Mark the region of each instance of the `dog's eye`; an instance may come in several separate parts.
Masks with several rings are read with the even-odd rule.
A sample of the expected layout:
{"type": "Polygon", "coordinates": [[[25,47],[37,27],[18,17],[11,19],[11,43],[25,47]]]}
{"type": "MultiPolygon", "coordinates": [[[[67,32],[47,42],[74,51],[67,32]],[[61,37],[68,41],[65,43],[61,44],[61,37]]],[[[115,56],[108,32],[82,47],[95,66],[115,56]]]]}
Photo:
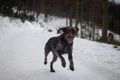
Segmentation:
{"type": "Polygon", "coordinates": [[[71,32],[71,30],[67,30],[65,33],[67,34],[71,32]]]}

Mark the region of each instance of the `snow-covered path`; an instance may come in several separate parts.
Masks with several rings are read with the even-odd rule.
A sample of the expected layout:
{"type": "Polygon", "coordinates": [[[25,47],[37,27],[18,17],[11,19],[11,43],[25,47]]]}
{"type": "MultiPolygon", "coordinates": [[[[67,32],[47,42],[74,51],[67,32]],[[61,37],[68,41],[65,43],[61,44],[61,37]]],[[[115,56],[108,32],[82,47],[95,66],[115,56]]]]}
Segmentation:
{"type": "MultiPolygon", "coordinates": [[[[73,55],[75,67],[75,71],[73,72],[69,70],[69,63],[67,59],[67,55],[64,55],[64,56],[66,60],[67,64],[66,68],[62,68],[59,58],[57,61],[54,65],[56,72],[54,73],[49,72],[49,64],[46,65],[46,67],[43,63],[44,57],[44,46],[46,42],[50,37],[55,36],[56,36],[56,33],[50,33],[41,29],[20,29],[12,28],[14,29],[9,29],[9,31],[6,30],[6,34],[3,35],[1,39],[0,37],[0,80],[119,80],[120,78],[120,63],[119,65],[120,59],[120,51],[114,49],[112,45],[109,45],[100,43],[92,42],[87,40],[76,38],[74,42],[74,46],[73,55]]],[[[52,54],[51,56],[51,53],[48,57],[48,64],[51,60],[52,54]]]]}

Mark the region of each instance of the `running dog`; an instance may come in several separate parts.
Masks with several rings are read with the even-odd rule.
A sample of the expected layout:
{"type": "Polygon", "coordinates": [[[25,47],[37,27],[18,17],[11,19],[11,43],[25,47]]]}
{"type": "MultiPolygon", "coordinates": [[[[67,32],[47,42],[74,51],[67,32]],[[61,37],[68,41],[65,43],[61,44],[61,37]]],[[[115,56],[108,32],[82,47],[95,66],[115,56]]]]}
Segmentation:
{"type": "Polygon", "coordinates": [[[74,71],[74,65],[72,53],[73,47],[73,41],[79,29],[76,27],[63,27],[65,28],[61,28],[57,30],[57,33],[60,33],[62,30],[62,34],[56,37],[53,37],[48,40],[45,46],[45,53],[44,51],[45,55],[44,62],[45,66],[47,63],[47,57],[50,51],[53,53],[53,58],[50,64],[50,72],[55,72],[54,67],[53,69],[53,64],[57,59],[59,57],[61,61],[62,66],[65,67],[66,67],[66,62],[63,56],[61,55],[66,54],[68,54],[68,59],[70,63],[70,67],[69,65],[70,70],[74,71]]]}

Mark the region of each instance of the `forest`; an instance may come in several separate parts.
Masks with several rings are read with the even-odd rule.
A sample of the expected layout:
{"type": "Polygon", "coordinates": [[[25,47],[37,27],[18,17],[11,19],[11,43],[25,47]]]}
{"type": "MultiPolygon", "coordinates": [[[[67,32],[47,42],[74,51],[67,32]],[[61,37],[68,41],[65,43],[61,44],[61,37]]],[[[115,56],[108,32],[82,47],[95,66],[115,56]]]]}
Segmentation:
{"type": "Polygon", "coordinates": [[[44,18],[46,22],[49,16],[55,16],[59,17],[66,18],[66,26],[73,26],[73,22],[75,19],[75,26],[78,27],[79,27],[78,25],[80,24],[81,33],[81,37],[84,38],[87,36],[91,40],[96,40],[95,37],[96,34],[97,36],[97,33],[95,33],[96,29],[102,29],[102,36],[100,40],[100,41],[105,42],[107,42],[107,37],[108,35],[107,30],[111,31],[117,34],[120,34],[120,4],[117,4],[112,0],[110,3],[109,0],[0,0],[0,15],[12,17],[19,18],[24,22],[25,20],[34,21],[38,21],[38,16],[42,13],[44,14],[44,18]],[[91,29],[93,30],[87,34],[86,32],[88,32],[90,28],[91,29]],[[88,26],[90,27],[85,27],[88,26]],[[85,32],[84,30],[85,28],[85,32]]]}

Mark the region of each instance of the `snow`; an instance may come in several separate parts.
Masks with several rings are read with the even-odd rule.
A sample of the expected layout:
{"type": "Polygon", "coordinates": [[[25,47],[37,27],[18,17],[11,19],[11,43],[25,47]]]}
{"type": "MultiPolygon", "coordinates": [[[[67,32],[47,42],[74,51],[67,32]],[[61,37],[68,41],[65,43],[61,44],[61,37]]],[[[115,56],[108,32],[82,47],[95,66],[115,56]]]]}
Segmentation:
{"type": "Polygon", "coordinates": [[[110,0],[108,1],[113,1],[118,4],[120,4],[120,0],[110,0]]]}
{"type": "Polygon", "coordinates": [[[60,25],[64,26],[66,24],[61,22],[65,22],[65,20],[63,19],[53,19],[50,24],[50,22],[45,23],[41,21],[43,23],[44,27],[40,27],[40,24],[35,22],[31,23],[27,21],[26,20],[24,24],[19,20],[11,19],[7,17],[3,18],[4,17],[0,17],[0,25],[1,23],[0,32],[0,80],[119,80],[120,78],[120,63],[119,65],[120,59],[120,50],[118,50],[111,45],[106,44],[102,43],[94,42],[79,38],[75,38],[74,42],[73,51],[73,56],[75,68],[75,71],[73,71],[69,70],[69,64],[68,60],[67,55],[64,55],[67,64],[66,68],[62,68],[61,64],[59,59],[55,62],[54,67],[56,71],[57,72],[53,73],[49,72],[50,67],[49,67],[52,56],[51,52],[48,57],[48,64],[46,65],[43,64],[44,56],[44,46],[48,39],[53,36],[57,36],[55,29],[59,27],[60,25]],[[53,32],[48,32],[47,29],[50,26],[52,30],[54,28],[53,32]]]}
{"type": "Polygon", "coordinates": [[[115,2],[120,4],[120,0],[115,0],[115,2]]]}

